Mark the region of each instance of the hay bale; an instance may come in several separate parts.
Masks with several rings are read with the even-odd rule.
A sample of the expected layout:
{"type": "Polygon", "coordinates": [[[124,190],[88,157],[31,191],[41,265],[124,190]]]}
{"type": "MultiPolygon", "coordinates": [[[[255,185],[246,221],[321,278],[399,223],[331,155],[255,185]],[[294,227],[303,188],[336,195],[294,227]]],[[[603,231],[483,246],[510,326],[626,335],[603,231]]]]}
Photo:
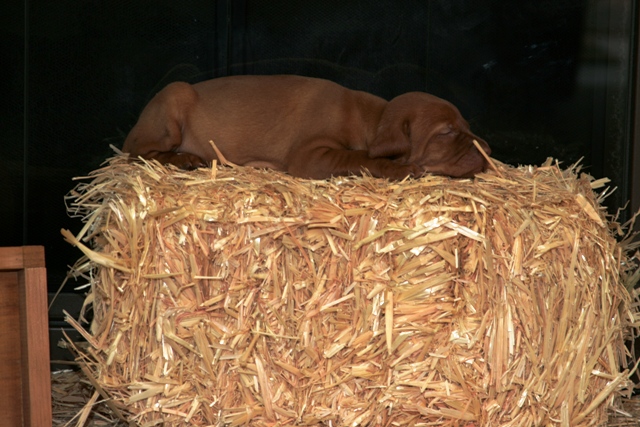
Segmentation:
{"type": "Polygon", "coordinates": [[[98,384],[139,425],[301,425],[586,426],[600,423],[617,397],[631,387],[624,344],[640,321],[637,295],[628,293],[637,279],[636,267],[613,235],[619,224],[608,221],[593,189],[605,184],[580,174],[577,165],[564,171],[550,161],[540,167],[499,167],[500,173],[485,173],[473,180],[454,180],[434,176],[398,183],[367,177],[339,178],[327,181],[306,181],[273,171],[224,167],[185,173],[153,163],[129,164],[119,156],[71,193],[70,211],[87,222],[77,237],[64,230],[65,237],[87,255],[76,266],[78,273],[90,274],[91,291],[86,301],[95,314],[89,332],[69,318],[90,342],[82,357],[98,384]]]}

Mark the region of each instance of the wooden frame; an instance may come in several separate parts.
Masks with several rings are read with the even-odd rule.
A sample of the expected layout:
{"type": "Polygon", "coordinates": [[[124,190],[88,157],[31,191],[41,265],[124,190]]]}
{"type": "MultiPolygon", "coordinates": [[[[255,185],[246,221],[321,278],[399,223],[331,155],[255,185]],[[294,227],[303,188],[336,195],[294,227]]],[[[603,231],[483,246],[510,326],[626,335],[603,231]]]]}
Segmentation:
{"type": "Polygon", "coordinates": [[[6,425],[19,426],[52,426],[51,403],[51,387],[49,357],[47,294],[46,274],[44,248],[40,246],[26,246],[24,247],[0,247],[0,382],[4,391],[0,403],[0,413],[6,425]]]}

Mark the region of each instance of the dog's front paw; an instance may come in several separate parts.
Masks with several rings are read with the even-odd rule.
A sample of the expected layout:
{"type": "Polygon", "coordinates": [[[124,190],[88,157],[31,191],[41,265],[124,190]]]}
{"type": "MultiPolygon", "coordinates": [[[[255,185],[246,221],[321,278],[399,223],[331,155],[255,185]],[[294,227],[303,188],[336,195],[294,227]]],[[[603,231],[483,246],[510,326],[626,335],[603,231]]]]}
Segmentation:
{"type": "Polygon", "coordinates": [[[404,165],[398,165],[393,168],[389,173],[388,178],[395,180],[401,180],[407,177],[418,178],[424,174],[424,170],[420,167],[414,164],[406,164],[404,165]]]}
{"type": "Polygon", "coordinates": [[[424,168],[414,164],[409,164],[408,167],[410,172],[410,176],[414,178],[418,178],[424,175],[426,173],[425,172],[424,168]]]}
{"type": "Polygon", "coordinates": [[[155,160],[164,165],[171,164],[183,170],[194,170],[201,167],[208,167],[206,162],[198,156],[190,153],[180,152],[168,151],[166,152],[153,152],[137,156],[129,155],[130,160],[134,160],[140,158],[147,160],[155,160]]]}
{"type": "Polygon", "coordinates": [[[202,168],[208,166],[206,162],[202,160],[199,156],[193,154],[187,153],[177,153],[180,160],[180,164],[176,165],[179,167],[186,170],[194,170],[198,168],[202,168]]]}

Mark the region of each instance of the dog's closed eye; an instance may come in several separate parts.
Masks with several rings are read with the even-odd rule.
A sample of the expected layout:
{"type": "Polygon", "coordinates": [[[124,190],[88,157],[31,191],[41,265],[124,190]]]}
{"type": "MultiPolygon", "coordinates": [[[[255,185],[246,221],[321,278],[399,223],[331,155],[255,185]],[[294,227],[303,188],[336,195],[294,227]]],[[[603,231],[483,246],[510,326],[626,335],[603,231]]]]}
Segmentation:
{"type": "Polygon", "coordinates": [[[448,136],[454,136],[458,134],[460,132],[456,129],[455,129],[450,125],[446,126],[438,131],[437,136],[441,136],[445,137],[448,136]]]}

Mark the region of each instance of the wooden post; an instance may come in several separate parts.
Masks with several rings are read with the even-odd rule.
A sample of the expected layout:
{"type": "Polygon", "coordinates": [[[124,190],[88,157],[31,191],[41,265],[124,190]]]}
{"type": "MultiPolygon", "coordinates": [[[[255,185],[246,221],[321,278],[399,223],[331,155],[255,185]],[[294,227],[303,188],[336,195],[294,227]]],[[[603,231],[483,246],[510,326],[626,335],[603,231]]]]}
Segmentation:
{"type": "Polygon", "coordinates": [[[0,247],[0,383],[5,391],[0,399],[0,413],[6,425],[39,427],[52,425],[51,406],[51,387],[49,357],[47,290],[44,250],[43,246],[26,246],[24,247],[0,247]]]}

